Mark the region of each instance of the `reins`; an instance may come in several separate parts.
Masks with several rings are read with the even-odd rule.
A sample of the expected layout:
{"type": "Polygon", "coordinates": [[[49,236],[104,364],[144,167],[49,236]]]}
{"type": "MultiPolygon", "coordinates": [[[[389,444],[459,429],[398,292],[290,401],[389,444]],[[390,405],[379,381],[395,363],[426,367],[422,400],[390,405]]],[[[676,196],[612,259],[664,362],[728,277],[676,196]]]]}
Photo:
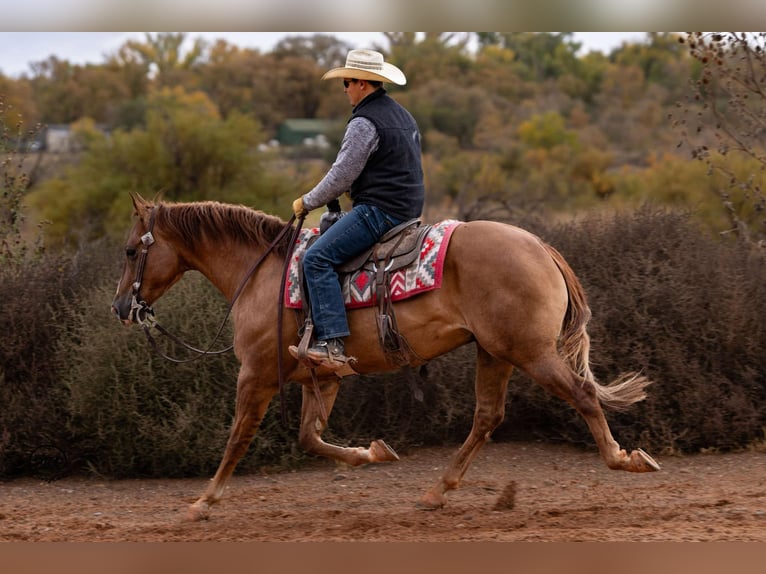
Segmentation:
{"type": "MultiPolygon", "coordinates": [[[[220,337],[236,302],[249,281],[265,259],[283,239],[289,229],[293,230],[287,252],[281,278],[277,304],[277,342],[278,384],[280,399],[282,424],[287,426],[285,383],[283,360],[284,353],[282,344],[284,308],[283,300],[288,270],[294,249],[305,219],[305,215],[299,216],[297,226],[292,226],[297,216],[293,215],[261,255],[253,264],[247,272],[236,290],[214,337],[207,349],[202,350],[190,345],[169,331],[155,320],[152,308],[140,298],[140,289],[149,248],[154,243],[153,230],[157,207],[153,207],[150,216],[147,233],[141,237],[142,247],[133,288],[132,313],[136,322],[140,324],[147,339],[154,351],[167,360],[176,363],[187,363],[204,356],[225,354],[233,349],[233,344],[223,349],[212,351],[212,347],[220,337]],[[183,359],[172,357],[163,352],[150,332],[152,326],[176,343],[197,354],[189,358],[183,359]]],[[[318,399],[323,416],[327,419],[317,380],[313,369],[311,369],[314,392],[318,399]]]]}
{"type": "MultiPolygon", "coordinates": [[[[278,385],[280,400],[281,419],[283,426],[287,426],[285,380],[283,362],[283,347],[282,343],[283,329],[284,304],[283,300],[286,284],[287,275],[294,249],[306,216],[305,213],[298,218],[298,223],[294,229],[288,249],[280,283],[277,305],[277,350],[278,372],[278,385]]],[[[291,225],[296,216],[294,214],[287,225],[291,225]]],[[[315,383],[315,391],[319,384],[315,383]]]]}
{"type": "MultiPolygon", "coordinates": [[[[143,246],[137,268],[136,279],[133,285],[133,309],[136,322],[140,324],[144,333],[152,348],[165,359],[175,363],[185,363],[193,361],[203,356],[220,355],[233,350],[233,344],[223,349],[212,351],[213,347],[222,334],[226,324],[235,304],[246,285],[265,259],[281,241],[296,218],[294,214],[280,232],[261,255],[253,264],[243,278],[234,294],[225,314],[212,341],[205,350],[199,349],[185,342],[162,326],[154,317],[152,308],[140,299],[140,287],[149,247],[154,243],[153,229],[157,207],[153,207],[151,213],[147,232],[141,239],[143,246]],[[172,357],[163,352],[150,332],[152,326],[173,341],[196,354],[190,358],[182,359],[172,357]]],[[[290,257],[294,248],[294,242],[300,229],[300,224],[294,231],[293,240],[290,244],[286,264],[289,265],[290,257]]],[[[280,357],[280,374],[282,369],[280,357]]]]}

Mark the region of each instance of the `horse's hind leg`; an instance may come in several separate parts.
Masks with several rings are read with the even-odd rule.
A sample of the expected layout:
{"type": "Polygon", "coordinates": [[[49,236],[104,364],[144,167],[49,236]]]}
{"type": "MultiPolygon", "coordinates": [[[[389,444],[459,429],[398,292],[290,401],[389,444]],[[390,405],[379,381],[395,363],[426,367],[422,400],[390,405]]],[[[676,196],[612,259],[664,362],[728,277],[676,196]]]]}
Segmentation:
{"type": "Polygon", "coordinates": [[[524,370],[539,384],[554,395],[566,401],[577,410],[586,422],[597,444],[601,457],[610,469],[638,472],[647,472],[659,470],[657,463],[640,449],[627,454],[614,439],[604,415],[598,395],[597,383],[586,379],[574,373],[558,355],[550,355],[523,365],[524,370]]]}
{"type": "Polygon", "coordinates": [[[203,495],[189,507],[186,518],[194,521],[208,518],[210,506],[219,501],[222,496],[226,483],[231,476],[238,462],[246,452],[265,414],[267,408],[277,389],[271,385],[267,386],[261,385],[254,379],[247,377],[241,369],[239,377],[235,411],[235,416],[223,457],[216,473],[203,495]]]}
{"type": "MultiPolygon", "coordinates": [[[[299,442],[302,448],[308,452],[340,461],[353,466],[369,463],[394,461],[399,460],[398,455],[382,440],[374,440],[368,448],[360,447],[341,447],[324,442],[321,437],[322,432],[327,428],[327,421],[322,418],[322,410],[312,387],[304,385],[302,395],[302,404],[301,425],[299,435],[299,442]]],[[[340,380],[335,378],[322,381],[320,389],[325,411],[328,417],[334,405],[340,385],[340,380]]]]}
{"type": "Polygon", "coordinates": [[[418,503],[418,507],[424,509],[436,509],[444,506],[446,500],[445,493],[449,490],[457,488],[476,454],[487,441],[494,430],[503,420],[505,408],[505,400],[508,382],[514,367],[508,363],[495,359],[477,345],[478,352],[475,385],[476,402],[473,425],[469,435],[454,457],[443,475],[436,484],[427,491],[418,503]]]}

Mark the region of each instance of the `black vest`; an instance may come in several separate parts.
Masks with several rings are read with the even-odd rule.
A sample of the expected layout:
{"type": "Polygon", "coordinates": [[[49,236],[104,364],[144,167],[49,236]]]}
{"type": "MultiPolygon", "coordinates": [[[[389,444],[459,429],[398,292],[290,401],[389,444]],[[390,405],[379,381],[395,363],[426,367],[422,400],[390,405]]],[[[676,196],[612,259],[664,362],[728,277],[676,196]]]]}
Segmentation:
{"type": "Polygon", "coordinates": [[[376,128],[379,138],[378,149],[372,153],[364,169],[351,186],[351,197],[354,203],[373,205],[403,221],[421,216],[424,200],[424,188],[421,156],[420,133],[416,122],[409,112],[387,95],[384,89],[378,89],[367,97],[354,108],[352,118],[363,117],[372,122],[376,128]]]}

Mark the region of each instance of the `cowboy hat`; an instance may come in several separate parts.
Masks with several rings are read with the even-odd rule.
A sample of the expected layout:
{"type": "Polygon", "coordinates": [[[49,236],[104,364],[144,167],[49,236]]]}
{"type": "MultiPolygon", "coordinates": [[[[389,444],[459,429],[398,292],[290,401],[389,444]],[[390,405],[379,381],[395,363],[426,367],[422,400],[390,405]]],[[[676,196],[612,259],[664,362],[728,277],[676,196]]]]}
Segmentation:
{"type": "Polygon", "coordinates": [[[333,78],[346,78],[390,82],[400,85],[406,84],[406,78],[403,72],[395,66],[384,61],[383,55],[377,51],[362,49],[348,51],[345,67],[334,68],[323,75],[322,80],[333,78]]]}

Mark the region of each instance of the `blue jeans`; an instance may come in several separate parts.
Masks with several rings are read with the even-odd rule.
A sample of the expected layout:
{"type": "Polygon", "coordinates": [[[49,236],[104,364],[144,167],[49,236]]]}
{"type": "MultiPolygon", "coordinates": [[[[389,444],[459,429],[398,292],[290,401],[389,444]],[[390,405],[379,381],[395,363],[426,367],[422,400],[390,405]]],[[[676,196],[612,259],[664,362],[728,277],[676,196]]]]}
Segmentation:
{"type": "Polygon", "coordinates": [[[369,205],[357,205],[329,228],[307,251],[304,258],[303,267],[311,308],[315,337],[319,340],[345,337],[350,334],[346,316],[345,306],[340,281],[334,267],[347,261],[371,247],[389,230],[402,222],[386,213],[377,207],[369,205]]]}

